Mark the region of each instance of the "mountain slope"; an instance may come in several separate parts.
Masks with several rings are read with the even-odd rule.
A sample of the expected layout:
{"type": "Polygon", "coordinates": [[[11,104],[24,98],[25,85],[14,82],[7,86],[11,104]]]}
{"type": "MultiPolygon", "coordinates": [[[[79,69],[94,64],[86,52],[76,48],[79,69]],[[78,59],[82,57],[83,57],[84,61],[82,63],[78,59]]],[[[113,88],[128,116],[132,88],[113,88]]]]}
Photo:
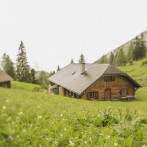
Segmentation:
{"type": "MultiPolygon", "coordinates": [[[[128,51],[128,48],[131,42],[135,42],[134,41],[136,37],[136,36],[134,38],[127,42],[118,47],[111,51],[115,54],[118,50],[121,50],[119,49],[123,48],[125,53],[129,52],[128,51]]],[[[142,33],[143,33],[146,46],[147,46],[147,30],[143,32],[138,35],[137,35],[139,38],[142,33]]],[[[104,55],[107,57],[108,58],[109,57],[111,52],[108,53],[104,55]]],[[[98,60],[93,63],[99,63],[97,62],[101,59],[98,59],[98,60]]]]}

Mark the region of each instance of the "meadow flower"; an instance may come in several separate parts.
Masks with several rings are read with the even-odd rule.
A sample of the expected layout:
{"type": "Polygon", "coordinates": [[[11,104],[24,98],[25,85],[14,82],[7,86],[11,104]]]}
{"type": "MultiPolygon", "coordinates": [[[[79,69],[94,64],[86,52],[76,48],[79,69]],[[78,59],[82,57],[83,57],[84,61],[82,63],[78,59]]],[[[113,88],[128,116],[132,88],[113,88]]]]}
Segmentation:
{"type": "Polygon", "coordinates": [[[66,128],[63,129],[66,131],[66,128]]]}
{"type": "Polygon", "coordinates": [[[141,146],[143,147],[147,147],[146,145],[141,146]]]}
{"type": "Polygon", "coordinates": [[[40,108],[39,104],[37,107],[40,108]]]}
{"type": "Polygon", "coordinates": [[[13,138],[10,136],[9,135],[8,140],[11,140],[13,138]]]}
{"type": "Polygon", "coordinates": [[[3,110],[6,109],[6,106],[3,106],[2,108],[3,110]]]}
{"type": "Polygon", "coordinates": [[[60,134],[61,137],[64,135],[60,134]]]}
{"type": "Polygon", "coordinates": [[[109,139],[110,137],[111,136],[106,136],[106,139],[109,139]]]}
{"type": "Polygon", "coordinates": [[[121,129],[121,126],[118,126],[119,129],[121,129]]]}
{"type": "Polygon", "coordinates": [[[38,119],[41,119],[42,117],[43,116],[38,116],[38,119]]]}
{"type": "Polygon", "coordinates": [[[71,141],[69,141],[69,145],[72,146],[76,145],[71,141]]]}
{"type": "Polygon", "coordinates": [[[63,115],[64,114],[59,115],[62,117],[63,115]]]}
{"type": "Polygon", "coordinates": [[[87,141],[83,142],[86,144],[87,144],[87,141]]]}
{"type": "Polygon", "coordinates": [[[79,127],[80,125],[81,124],[76,125],[79,127]]]}
{"type": "Polygon", "coordinates": [[[19,112],[18,115],[23,115],[23,112],[19,112]]]}
{"type": "Polygon", "coordinates": [[[114,143],[114,146],[118,146],[118,143],[114,143]]]}

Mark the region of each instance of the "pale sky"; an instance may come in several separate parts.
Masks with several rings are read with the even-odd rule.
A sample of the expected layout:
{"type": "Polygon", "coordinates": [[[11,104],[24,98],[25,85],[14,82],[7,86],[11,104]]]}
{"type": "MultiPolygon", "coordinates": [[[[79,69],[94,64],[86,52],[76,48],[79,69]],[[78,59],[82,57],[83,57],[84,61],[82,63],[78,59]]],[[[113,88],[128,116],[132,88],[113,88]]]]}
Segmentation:
{"type": "Polygon", "coordinates": [[[13,62],[16,62],[16,58],[18,53],[18,48],[21,40],[23,41],[27,52],[28,61],[32,68],[34,68],[37,70],[45,70],[47,71],[56,70],[58,64],[63,67],[70,63],[72,57],[74,60],[74,62],[78,62],[79,57],[82,52],[85,57],[87,63],[92,63],[103,55],[109,52],[122,44],[126,42],[147,29],[147,0],[0,0],[0,61],[3,53],[7,53],[9,55],[13,62]]]}

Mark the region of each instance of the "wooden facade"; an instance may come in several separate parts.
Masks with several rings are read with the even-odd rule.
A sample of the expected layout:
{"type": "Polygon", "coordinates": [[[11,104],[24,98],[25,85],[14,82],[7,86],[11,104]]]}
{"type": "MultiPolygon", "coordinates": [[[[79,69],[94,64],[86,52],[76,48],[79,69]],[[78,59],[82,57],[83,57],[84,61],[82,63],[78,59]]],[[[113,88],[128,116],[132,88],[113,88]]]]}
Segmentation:
{"type": "Polygon", "coordinates": [[[8,81],[4,82],[0,82],[0,87],[4,87],[11,88],[11,81],[8,81]]]}
{"type": "MultiPolygon", "coordinates": [[[[89,100],[105,101],[109,101],[112,100],[112,101],[117,100],[123,100],[132,99],[134,98],[135,90],[135,86],[127,77],[120,75],[111,76],[104,76],[100,79],[98,80],[86,89],[81,95],[77,95],[77,94],[60,86],[55,86],[58,87],[59,87],[59,95],[64,96],[77,98],[89,100]]],[[[54,85],[53,82],[52,85],[54,85]]]]}

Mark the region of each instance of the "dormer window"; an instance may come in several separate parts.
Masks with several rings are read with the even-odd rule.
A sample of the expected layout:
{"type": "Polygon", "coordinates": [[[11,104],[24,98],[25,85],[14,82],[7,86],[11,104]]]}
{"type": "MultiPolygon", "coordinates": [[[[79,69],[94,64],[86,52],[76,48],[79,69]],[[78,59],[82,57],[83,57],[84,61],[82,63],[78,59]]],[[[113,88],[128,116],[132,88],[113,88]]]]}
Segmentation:
{"type": "Polygon", "coordinates": [[[107,82],[115,81],[115,77],[113,76],[104,76],[104,81],[107,82]]]}

